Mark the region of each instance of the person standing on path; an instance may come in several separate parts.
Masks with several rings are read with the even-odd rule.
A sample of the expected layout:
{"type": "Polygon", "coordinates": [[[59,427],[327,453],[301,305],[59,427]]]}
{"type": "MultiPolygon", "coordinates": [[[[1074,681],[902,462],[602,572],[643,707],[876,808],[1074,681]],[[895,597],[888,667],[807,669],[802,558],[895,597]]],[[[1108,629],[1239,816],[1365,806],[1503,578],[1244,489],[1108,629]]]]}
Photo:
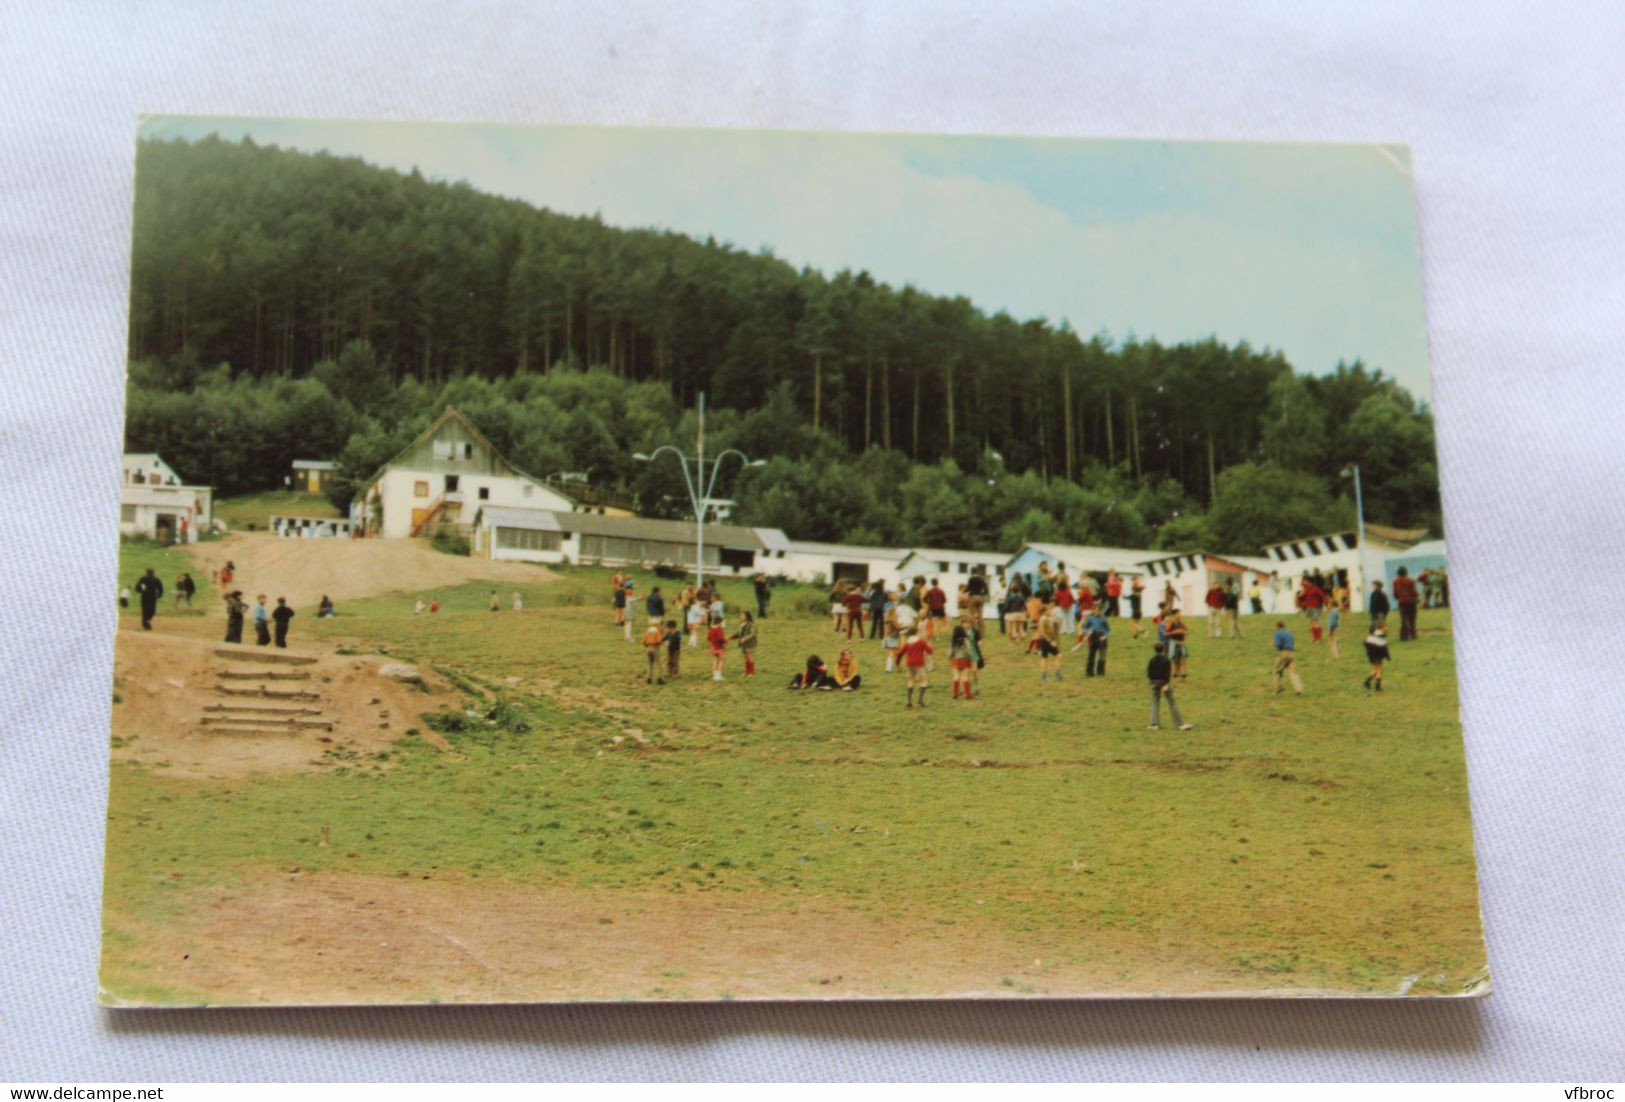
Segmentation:
{"type": "Polygon", "coordinates": [[[1415,641],[1417,637],[1417,617],[1418,591],[1415,580],[1410,577],[1406,567],[1400,565],[1393,583],[1393,601],[1397,604],[1400,617],[1400,641],[1415,641]]]}
{"type": "Polygon", "coordinates": [[[265,594],[259,594],[252,614],[256,633],[256,645],[265,646],[271,644],[271,636],[269,628],[269,610],[266,604],[267,598],[265,594]]]}
{"type": "Polygon", "coordinates": [[[1273,640],[1276,656],[1273,671],[1276,695],[1284,692],[1283,676],[1290,676],[1296,695],[1302,695],[1304,690],[1301,679],[1295,668],[1295,640],[1292,632],[1288,630],[1284,620],[1277,620],[1273,640]]]}
{"type": "Polygon", "coordinates": [[[1184,721],[1179,709],[1171,687],[1172,663],[1166,654],[1167,646],[1160,642],[1154,645],[1154,653],[1147,666],[1147,675],[1152,695],[1149,729],[1155,730],[1160,728],[1160,707],[1165,699],[1169,706],[1171,717],[1180,730],[1190,730],[1193,725],[1184,721]]]}
{"type": "Polygon", "coordinates": [[[290,622],[295,614],[294,610],[287,606],[285,597],[279,596],[277,600],[277,608],[270,614],[275,626],[275,647],[286,649],[287,638],[290,622]]]}
{"type": "Polygon", "coordinates": [[[158,602],[164,592],[164,587],[156,575],[154,568],[148,567],[145,573],[136,584],[135,589],[140,601],[142,630],[151,630],[151,622],[157,610],[158,602]]]}
{"type": "Polygon", "coordinates": [[[242,640],[246,609],[240,590],[233,590],[228,593],[225,599],[227,614],[227,631],[224,642],[241,644],[242,640]]]}

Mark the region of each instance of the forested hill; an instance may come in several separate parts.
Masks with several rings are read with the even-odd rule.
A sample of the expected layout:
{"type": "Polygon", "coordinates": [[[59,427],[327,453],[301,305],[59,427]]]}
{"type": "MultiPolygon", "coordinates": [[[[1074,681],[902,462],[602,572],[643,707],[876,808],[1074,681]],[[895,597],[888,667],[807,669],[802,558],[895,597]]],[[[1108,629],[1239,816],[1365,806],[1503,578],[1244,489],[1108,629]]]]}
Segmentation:
{"type": "Polygon", "coordinates": [[[629,453],[675,437],[696,393],[706,391],[720,441],[735,433],[782,461],[740,479],[741,516],[810,538],[901,537],[919,519],[899,495],[923,466],[957,498],[1003,479],[1007,487],[938,542],[990,546],[1033,528],[1032,536],[1236,545],[1350,521],[1340,469],[1360,462],[1372,519],[1440,529],[1431,416],[1386,377],[1356,362],[1326,376],[1298,376],[1280,354],[1211,340],[1177,345],[1080,337],[1064,323],[986,313],[969,301],[880,284],[866,273],[801,271],[774,257],[670,232],[618,228],[339,157],[211,140],[141,143],[138,150],[132,277],[130,447],[163,452],[189,477],[209,479],[227,492],[278,484],[289,458],[345,453],[355,471],[455,399],[527,470],[587,470],[597,482],[630,487],[648,512],[677,511],[665,475],[638,470],[629,453]],[[1277,500],[1244,522],[1224,523],[1226,481],[1277,500]],[[827,484],[841,485],[848,505],[826,517],[814,500],[827,484]],[[1076,493],[1100,497],[1085,509],[1076,493]]]}

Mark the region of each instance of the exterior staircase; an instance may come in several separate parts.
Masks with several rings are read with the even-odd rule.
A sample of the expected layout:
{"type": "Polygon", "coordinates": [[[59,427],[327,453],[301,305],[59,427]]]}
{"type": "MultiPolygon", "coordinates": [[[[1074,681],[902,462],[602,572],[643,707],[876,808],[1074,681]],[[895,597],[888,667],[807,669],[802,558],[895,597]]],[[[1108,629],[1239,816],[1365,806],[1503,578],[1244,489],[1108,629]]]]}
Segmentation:
{"type": "Polygon", "coordinates": [[[297,668],[314,664],[315,658],[274,651],[220,649],[214,651],[216,661],[211,670],[215,678],[214,693],[224,700],[204,706],[200,724],[205,733],[227,735],[297,735],[309,732],[332,733],[336,723],[324,707],[324,697],[310,671],[297,668]]]}

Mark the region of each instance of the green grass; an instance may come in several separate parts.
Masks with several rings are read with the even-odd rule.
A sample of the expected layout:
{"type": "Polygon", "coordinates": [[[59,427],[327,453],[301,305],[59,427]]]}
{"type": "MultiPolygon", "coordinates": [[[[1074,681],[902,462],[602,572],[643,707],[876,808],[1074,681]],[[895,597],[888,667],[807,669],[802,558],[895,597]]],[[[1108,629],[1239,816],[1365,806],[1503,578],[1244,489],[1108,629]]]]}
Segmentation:
{"type": "Polygon", "coordinates": [[[325,495],[296,490],[284,490],[220,499],[214,503],[214,517],[222,521],[233,531],[249,529],[268,530],[271,516],[291,516],[325,518],[339,518],[343,516],[332,504],[325,495]]]}
{"type": "Polygon", "coordinates": [[[164,586],[164,594],[158,603],[159,616],[202,616],[205,609],[212,609],[218,601],[216,589],[211,582],[208,570],[198,570],[186,549],[180,546],[166,547],[150,540],[121,540],[119,576],[119,588],[129,587],[131,591],[129,608],[120,610],[122,615],[139,617],[140,607],[135,585],[150,566],[164,586]],[[190,573],[196,586],[191,610],[175,608],[176,580],[181,573],[190,573]]]}
{"type": "MultiPolygon", "coordinates": [[[[1176,690],[1193,731],[1148,731],[1144,666],[1151,650],[1118,626],[1109,678],[1085,680],[1080,654],[1068,654],[1066,682],[1039,684],[1036,660],[993,638],[980,699],[954,703],[940,655],[928,709],[905,711],[901,677],[884,675],[877,643],[859,649],[866,685],[859,693],[786,693],[783,684],[812,650],[832,660],[839,648],[824,617],[772,618],[762,625],[758,677],[746,680],[732,651],[725,683],[711,683],[704,648],[682,650],[683,677],[668,686],[644,686],[641,649],[609,624],[607,572],[581,568],[525,591],[525,614],[487,612],[488,584],[441,591],[442,613],[414,617],[411,596],[348,603],[344,620],[316,624],[316,635],[353,638],[443,671],[464,696],[462,710],[424,719],[454,745],[450,755],[409,734],[382,758],[335,759],[325,772],[210,785],[119,765],[111,791],[108,899],[159,919],[184,899],[174,884],[233,883],[292,867],[407,877],[462,876],[618,890],[736,892],[829,899],[920,927],[990,920],[1013,936],[1048,944],[1044,957],[1080,961],[1126,944],[1213,961],[1221,983],[1390,991],[1411,975],[1417,992],[1455,989],[1483,963],[1448,613],[1423,613],[1423,639],[1401,646],[1381,697],[1362,691],[1361,617],[1349,617],[1344,660],[1334,663],[1299,630],[1306,697],[1272,695],[1269,645],[1259,617],[1245,641],[1207,640],[1195,620],[1190,680],[1176,690]],[[333,845],[315,847],[318,824],[331,825],[333,845]]],[[[744,582],[724,586],[733,619],[750,589],[744,582]]],[[[796,593],[778,590],[774,606],[790,608],[796,593]]]]}

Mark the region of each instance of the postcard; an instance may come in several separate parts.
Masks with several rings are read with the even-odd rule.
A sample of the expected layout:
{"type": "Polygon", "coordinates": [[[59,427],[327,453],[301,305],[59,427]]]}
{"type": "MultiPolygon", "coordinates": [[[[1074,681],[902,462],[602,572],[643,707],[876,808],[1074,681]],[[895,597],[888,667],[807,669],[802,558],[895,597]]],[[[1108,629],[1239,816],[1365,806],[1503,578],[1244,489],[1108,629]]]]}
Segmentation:
{"type": "Polygon", "coordinates": [[[101,998],[119,1007],[663,1000],[1483,995],[1489,990],[1458,705],[1449,569],[1436,461],[1410,150],[1398,145],[1274,144],[149,117],[138,139],[117,604],[101,998]]]}

